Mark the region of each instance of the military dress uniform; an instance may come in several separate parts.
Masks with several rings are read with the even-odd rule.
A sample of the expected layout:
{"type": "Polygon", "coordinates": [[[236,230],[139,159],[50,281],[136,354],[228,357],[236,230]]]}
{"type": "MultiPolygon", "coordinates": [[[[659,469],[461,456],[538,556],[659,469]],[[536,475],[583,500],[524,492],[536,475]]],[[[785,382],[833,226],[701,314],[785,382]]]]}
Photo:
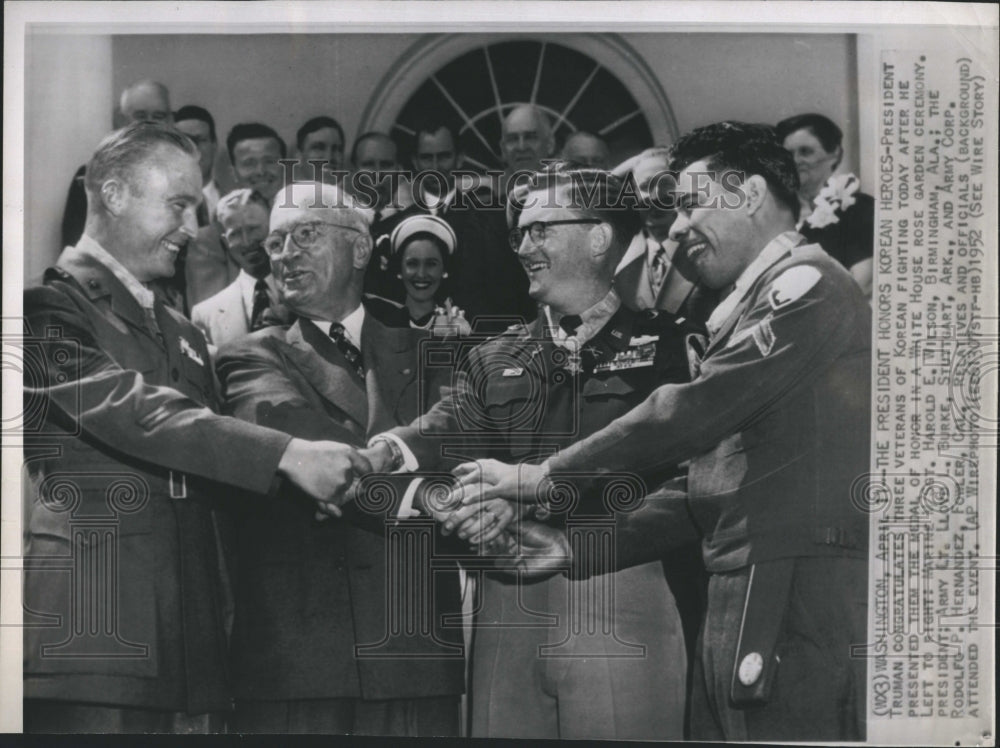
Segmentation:
{"type": "Polygon", "coordinates": [[[260,493],[268,492],[290,436],[219,416],[206,342],[192,324],[157,299],[144,306],[100,257],[111,257],[85,235],[77,247],[67,248],[39,286],[25,291],[26,336],[38,354],[25,371],[26,459],[31,491],[26,509],[24,678],[25,726],[29,730],[164,731],[218,729],[222,724],[198,717],[231,709],[224,626],[226,594],[211,506],[228,485],[260,493]]]}
{"type": "MultiPolygon", "coordinates": [[[[541,581],[488,572],[482,579],[474,629],[471,689],[473,737],[594,739],[680,739],[683,735],[686,659],[681,621],[661,564],[657,560],[589,581],[571,581],[561,574],[541,581]]],[[[536,461],[596,430],[639,404],[660,380],[654,363],[659,336],[640,329],[636,314],[622,305],[613,290],[565,341],[554,339],[544,313],[529,326],[519,325],[469,351],[457,389],[409,427],[393,430],[422,468],[440,466],[442,453],[461,460],[488,457],[514,462],[536,461]]],[[[600,490],[563,508],[551,517],[579,529],[581,538],[613,539],[611,516],[600,490]]],[[[661,477],[677,474],[676,466],[663,468],[661,477]]]]}
{"type": "Polygon", "coordinates": [[[616,516],[618,566],[644,561],[700,532],[703,537],[703,559],[711,575],[692,705],[692,737],[699,739],[754,740],[860,740],[865,734],[865,659],[852,656],[851,647],[866,641],[868,516],[855,505],[868,473],[870,392],[870,307],[849,274],[816,245],[801,245],[802,236],[788,231],[769,243],[710,317],[708,341],[691,340],[691,362],[697,373],[690,383],[661,387],[636,409],[547,461],[552,475],[591,469],[648,473],[665,464],[690,459],[686,489],[681,483],[653,493],[637,511],[616,516]]]}

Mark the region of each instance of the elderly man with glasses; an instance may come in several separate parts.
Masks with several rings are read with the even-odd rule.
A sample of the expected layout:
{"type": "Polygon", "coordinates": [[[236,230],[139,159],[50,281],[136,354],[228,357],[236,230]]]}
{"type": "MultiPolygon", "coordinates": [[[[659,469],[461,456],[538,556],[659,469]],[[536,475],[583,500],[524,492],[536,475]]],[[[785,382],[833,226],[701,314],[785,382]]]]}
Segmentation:
{"type": "Polygon", "coordinates": [[[239,268],[239,273],[234,281],[217,293],[194,306],[191,317],[196,326],[201,329],[211,347],[217,347],[271,324],[279,324],[287,320],[288,312],[280,303],[264,242],[268,235],[269,207],[264,197],[251,189],[243,188],[229,193],[220,200],[217,207],[218,220],[222,229],[221,240],[230,261],[239,268]]]}
{"type": "MultiPolygon", "coordinates": [[[[262,502],[237,520],[237,553],[239,565],[232,656],[236,696],[235,731],[257,733],[308,732],[416,736],[457,735],[464,665],[460,628],[441,630],[442,617],[460,612],[458,576],[453,562],[429,568],[430,559],[396,558],[386,535],[401,532],[398,524],[353,506],[326,508],[335,518],[325,520],[290,487],[280,490],[281,502],[262,502]]],[[[224,391],[226,413],[294,435],[310,434],[358,447],[372,434],[408,421],[428,406],[417,383],[419,330],[383,327],[362,305],[362,281],[371,252],[370,215],[332,184],[295,183],[278,192],[270,217],[270,232],[264,242],[280,297],[298,319],[288,327],[268,326],[220,349],[217,371],[224,391]]]]}

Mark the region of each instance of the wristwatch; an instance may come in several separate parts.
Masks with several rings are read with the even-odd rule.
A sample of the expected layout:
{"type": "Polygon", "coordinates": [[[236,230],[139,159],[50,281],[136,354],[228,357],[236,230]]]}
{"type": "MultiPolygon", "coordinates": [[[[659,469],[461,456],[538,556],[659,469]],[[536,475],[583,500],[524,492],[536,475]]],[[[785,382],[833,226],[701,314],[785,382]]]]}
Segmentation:
{"type": "Polygon", "coordinates": [[[392,439],[385,436],[376,436],[371,441],[371,446],[375,446],[376,443],[383,443],[387,445],[390,451],[390,462],[386,472],[395,472],[401,469],[405,463],[405,458],[398,444],[392,439]]]}

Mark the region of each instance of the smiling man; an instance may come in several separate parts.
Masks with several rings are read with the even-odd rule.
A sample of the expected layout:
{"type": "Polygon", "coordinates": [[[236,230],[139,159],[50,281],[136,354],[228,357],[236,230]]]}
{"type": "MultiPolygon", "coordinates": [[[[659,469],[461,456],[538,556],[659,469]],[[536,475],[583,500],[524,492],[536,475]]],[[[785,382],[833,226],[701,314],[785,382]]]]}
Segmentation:
{"type": "MultiPolygon", "coordinates": [[[[565,172],[553,169],[517,191],[511,201],[525,205],[510,236],[510,245],[530,278],[530,295],[543,309],[535,323],[518,325],[472,349],[450,395],[412,425],[374,437],[368,455],[377,471],[404,467],[431,470],[449,467],[445,454],[533,462],[594,431],[639,403],[659,381],[656,374],[657,340],[621,302],[612,285],[613,272],[637,226],[635,213],[610,207],[623,184],[602,171],[565,172]]],[[[592,739],[681,739],[683,732],[686,661],[681,622],[659,559],[616,573],[602,574],[594,584],[555,577],[531,583],[493,573],[485,577],[476,621],[472,673],[472,735],[478,737],[592,739]]],[[[459,536],[474,541],[514,520],[515,507],[500,499],[455,522],[459,536]]],[[[599,492],[559,517],[570,522],[609,515],[599,492]]],[[[661,466],[659,479],[677,475],[675,466],[661,466]]]]}
{"type": "MultiPolygon", "coordinates": [[[[697,374],[690,383],[663,385],[638,407],[536,467],[483,464],[469,469],[470,501],[506,495],[534,503],[551,477],[593,471],[647,475],[664,463],[690,460],[686,490],[664,489],[649,496],[637,511],[616,515],[617,567],[645,561],[698,532],[710,580],[692,703],[692,738],[706,740],[771,741],[846,741],[865,739],[865,659],[851,656],[852,646],[866,643],[868,515],[854,503],[865,491],[869,466],[871,319],[868,303],[848,272],[817,245],[808,245],[794,229],[799,208],[795,166],[768,126],[723,122],[693,131],[675,144],[671,169],[678,171],[677,218],[669,231],[707,286],[728,291],[708,321],[709,339],[692,340],[690,357],[697,374]]],[[[538,545],[550,559],[567,550],[564,537],[542,530],[555,545],[538,545]]],[[[587,549],[575,548],[576,573],[597,562],[587,549]]]]}
{"type": "Polygon", "coordinates": [[[296,133],[296,143],[300,160],[298,167],[303,181],[321,181],[331,184],[336,184],[337,178],[334,173],[342,169],[346,142],[343,129],[339,122],[330,116],[322,115],[307,120],[296,133]],[[317,167],[321,170],[319,174],[314,171],[317,167]]]}
{"type": "Polygon", "coordinates": [[[40,286],[24,291],[25,337],[39,354],[25,367],[24,396],[40,423],[26,424],[26,443],[44,447],[28,464],[25,557],[38,561],[25,569],[24,608],[46,618],[48,625],[24,627],[24,724],[27,732],[203,732],[222,729],[222,714],[231,708],[222,599],[227,580],[220,572],[214,510],[228,485],[263,496],[282,477],[318,500],[333,495],[351,475],[350,451],[340,444],[311,444],[283,433],[217,415],[218,400],[206,344],[196,328],[149,289],[153,281],[173,275],[176,256],[193,235],[201,187],[198,153],[192,141],[174,129],[140,122],[105,137],[87,166],[88,218],[80,242],[65,249],[40,286]],[[59,558],[58,569],[46,563],[59,558]]]}
{"type": "Polygon", "coordinates": [[[542,161],[552,156],[555,150],[555,141],[549,117],[537,106],[525,104],[513,108],[503,120],[500,145],[505,170],[503,192],[508,195],[515,185],[509,183],[510,178],[518,172],[535,172],[543,167],[542,161]]]}
{"type": "Polygon", "coordinates": [[[268,234],[269,207],[264,198],[253,190],[239,189],[228,194],[219,201],[217,212],[222,228],[222,242],[230,258],[240,269],[239,275],[231,284],[192,309],[191,321],[202,330],[211,346],[220,346],[267,325],[286,321],[287,312],[280,304],[264,242],[268,234]]]}
{"type": "MultiPolygon", "coordinates": [[[[456,630],[442,629],[441,617],[460,611],[457,573],[453,563],[435,566],[432,586],[412,587],[415,579],[431,579],[432,571],[387,548],[385,518],[359,516],[356,507],[345,508],[343,520],[317,521],[312,503],[288,486],[279,502],[262,503],[240,521],[237,534],[240,576],[236,597],[232,660],[237,700],[234,730],[253,733],[309,732],[407,736],[444,736],[457,734],[464,664],[456,630]],[[424,607],[419,630],[396,632],[394,622],[403,618],[402,599],[424,607]]],[[[277,194],[265,243],[281,298],[298,319],[288,327],[267,327],[221,348],[217,369],[225,394],[225,412],[302,438],[324,438],[360,447],[372,433],[409,421],[431,403],[419,402],[417,380],[420,331],[382,326],[361,303],[363,274],[371,254],[370,211],[356,208],[352,199],[331,184],[294,183],[277,194]]]]}
{"type": "MultiPolygon", "coordinates": [[[[256,123],[245,123],[234,126],[227,135],[226,144],[238,187],[252,190],[262,197],[269,208],[276,193],[283,185],[284,171],[280,162],[286,155],[286,145],[277,133],[267,125],[256,123]]],[[[190,248],[185,264],[187,305],[191,308],[214,295],[236,280],[241,266],[234,261],[222,242],[222,227],[218,220],[213,220],[210,224],[199,229],[196,240],[190,248]]]]}

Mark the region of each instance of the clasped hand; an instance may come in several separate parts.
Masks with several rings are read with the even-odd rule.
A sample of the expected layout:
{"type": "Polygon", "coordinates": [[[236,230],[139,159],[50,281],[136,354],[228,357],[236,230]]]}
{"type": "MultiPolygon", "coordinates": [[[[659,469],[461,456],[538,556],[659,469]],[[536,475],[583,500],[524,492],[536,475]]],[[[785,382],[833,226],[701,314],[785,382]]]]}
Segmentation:
{"type": "Polygon", "coordinates": [[[293,438],[283,454],[278,468],[279,472],[312,497],[317,503],[317,519],[342,516],[341,506],[351,498],[349,490],[358,478],[372,472],[372,466],[368,459],[350,445],[329,441],[318,441],[314,442],[293,438]]]}

